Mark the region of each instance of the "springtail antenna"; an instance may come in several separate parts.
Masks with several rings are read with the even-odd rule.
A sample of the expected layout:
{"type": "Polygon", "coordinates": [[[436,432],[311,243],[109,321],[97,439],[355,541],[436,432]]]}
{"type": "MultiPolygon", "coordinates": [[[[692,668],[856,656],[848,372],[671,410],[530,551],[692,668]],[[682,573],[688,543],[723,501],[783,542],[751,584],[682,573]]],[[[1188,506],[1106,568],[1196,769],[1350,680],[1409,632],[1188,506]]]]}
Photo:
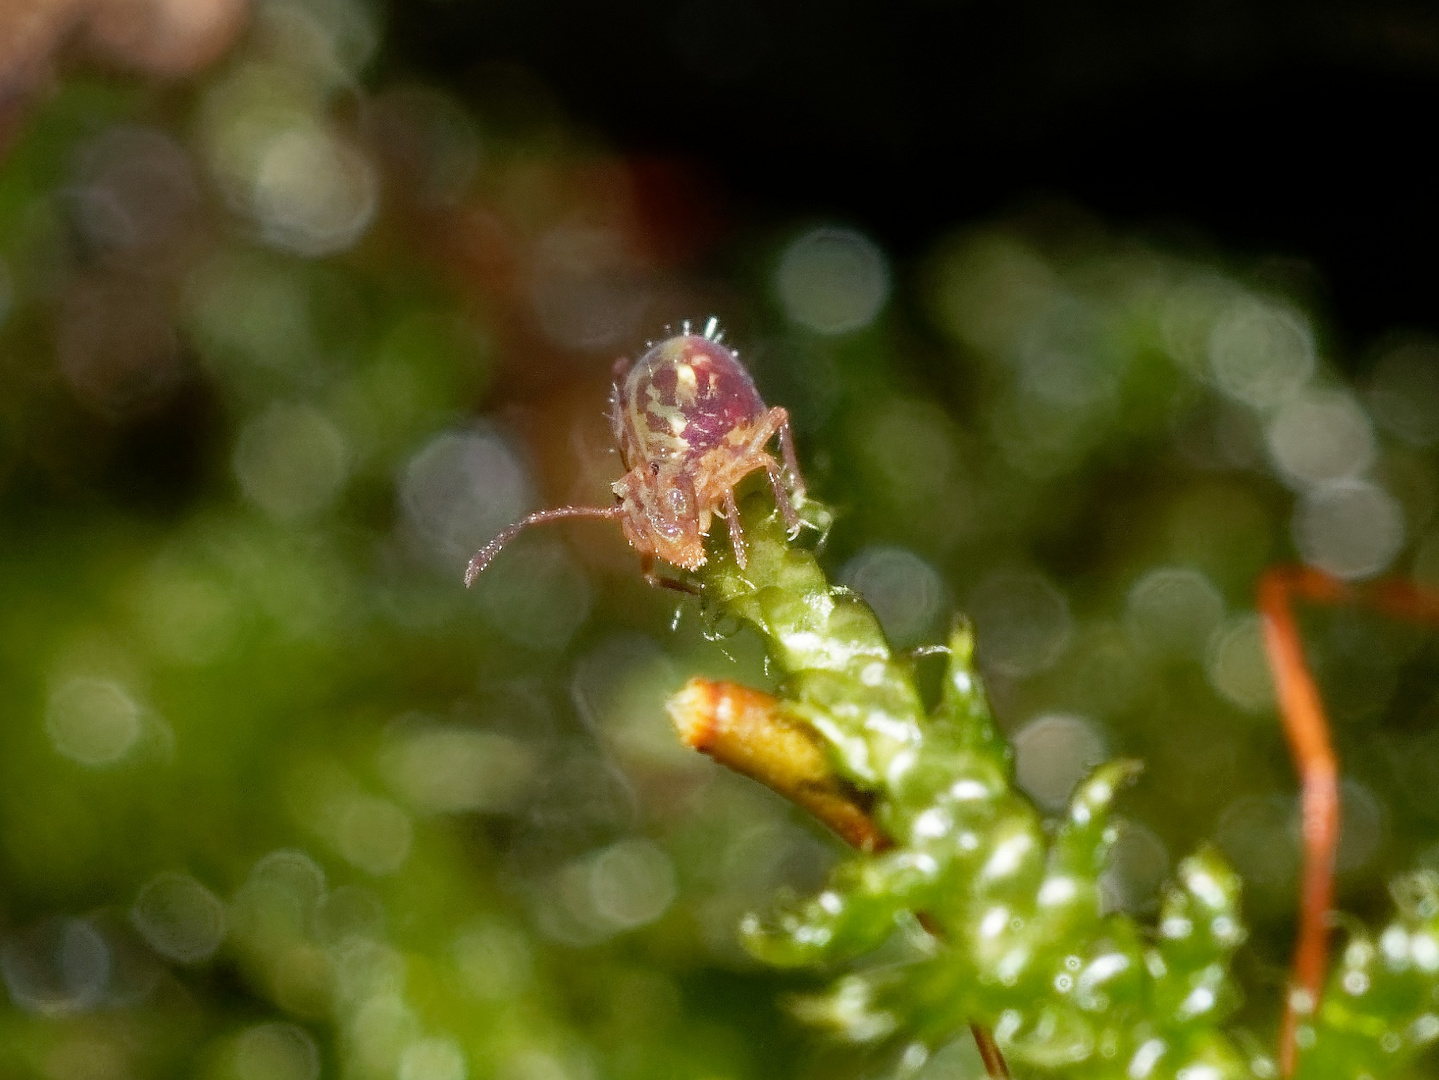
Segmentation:
{"type": "Polygon", "coordinates": [[[470,587],[506,544],[528,527],[566,518],[587,517],[615,520],[622,516],[622,508],[618,506],[608,507],[568,506],[538,511],[505,528],[477,552],[468,563],[464,577],[465,586],[470,587]]]}

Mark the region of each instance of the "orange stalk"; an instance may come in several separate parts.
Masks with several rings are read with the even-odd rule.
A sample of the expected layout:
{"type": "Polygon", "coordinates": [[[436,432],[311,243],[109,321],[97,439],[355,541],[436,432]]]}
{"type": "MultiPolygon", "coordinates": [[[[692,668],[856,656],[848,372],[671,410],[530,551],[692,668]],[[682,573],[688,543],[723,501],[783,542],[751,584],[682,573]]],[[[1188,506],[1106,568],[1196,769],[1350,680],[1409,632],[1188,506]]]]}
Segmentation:
{"type": "Polygon", "coordinates": [[[1312,567],[1287,566],[1269,569],[1260,582],[1258,597],[1269,664],[1274,675],[1284,729],[1301,783],[1304,853],[1299,924],[1289,993],[1285,1002],[1279,1049],[1281,1075],[1289,1077],[1296,1067],[1296,1037],[1301,1015],[1311,1015],[1317,1009],[1327,966],[1328,919],[1334,892],[1334,867],[1340,827],[1338,766],[1322,701],[1305,656],[1292,605],[1297,600],[1329,606],[1358,603],[1395,618],[1439,624],[1439,595],[1402,580],[1353,586],[1312,567]]]}

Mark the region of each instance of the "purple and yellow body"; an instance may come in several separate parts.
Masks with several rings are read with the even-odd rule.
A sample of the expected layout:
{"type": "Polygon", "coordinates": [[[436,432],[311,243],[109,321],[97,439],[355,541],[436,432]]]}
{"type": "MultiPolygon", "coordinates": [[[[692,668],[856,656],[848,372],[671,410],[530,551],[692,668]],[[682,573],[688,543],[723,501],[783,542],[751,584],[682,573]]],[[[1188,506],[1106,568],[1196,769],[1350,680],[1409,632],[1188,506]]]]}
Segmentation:
{"type": "Polygon", "coordinates": [[[506,528],[472,557],[464,575],[470,585],[507,542],[529,526],[570,517],[597,517],[618,521],[628,542],[641,554],[645,577],[656,582],[652,564],[658,559],[691,572],[706,564],[704,540],[716,515],[725,518],[737,563],[743,569],[748,559],[733,490],[743,478],[760,469],[767,473],[779,510],[792,532],[801,527],[795,504],[804,500],[804,486],[798,467],[787,411],[765,406],[750,376],[733,351],[721,343],[715,319],[710,319],[703,334],[684,332],[653,345],[635,364],[617,363],[609,416],[615,441],[627,472],[612,486],[617,500],[613,507],[568,506],[539,511],[506,528]],[[766,448],[777,437],[783,465],[766,448]]]}

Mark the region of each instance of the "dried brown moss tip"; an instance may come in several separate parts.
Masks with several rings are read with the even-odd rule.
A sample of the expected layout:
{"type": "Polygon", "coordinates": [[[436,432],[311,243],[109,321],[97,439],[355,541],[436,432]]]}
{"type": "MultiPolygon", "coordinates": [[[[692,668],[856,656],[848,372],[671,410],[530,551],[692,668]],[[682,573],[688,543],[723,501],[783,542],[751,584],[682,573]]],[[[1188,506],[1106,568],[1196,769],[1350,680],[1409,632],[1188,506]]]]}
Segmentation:
{"type": "Polygon", "coordinates": [[[837,776],[820,738],[810,727],[787,715],[782,701],[768,694],[739,684],[693,678],[667,702],[667,710],[682,741],[730,769],[755,779],[803,808],[855,848],[869,853],[888,847],[888,840],[869,817],[867,797],[837,776]]]}

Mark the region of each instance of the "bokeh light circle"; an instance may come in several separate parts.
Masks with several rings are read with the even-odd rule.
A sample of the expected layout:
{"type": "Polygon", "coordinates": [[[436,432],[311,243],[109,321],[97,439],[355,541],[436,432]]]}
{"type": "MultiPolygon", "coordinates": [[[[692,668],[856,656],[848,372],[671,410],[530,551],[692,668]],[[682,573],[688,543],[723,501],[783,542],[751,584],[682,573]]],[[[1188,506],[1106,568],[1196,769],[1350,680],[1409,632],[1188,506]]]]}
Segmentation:
{"type": "Polygon", "coordinates": [[[1161,567],[1148,572],[1132,586],[1127,596],[1126,625],[1132,640],[1140,648],[1153,653],[1174,657],[1202,655],[1210,637],[1224,616],[1224,600],[1207,576],[1195,569],[1186,567],[1161,567]]]}
{"type": "Polygon", "coordinates": [[[466,1080],[468,1073],[468,1065],[462,1048],[456,1040],[440,1037],[430,1037],[411,1043],[401,1054],[397,1080],[466,1080]]]}
{"type": "Polygon", "coordinates": [[[1372,426],[1366,413],[1350,395],[1334,391],[1300,394],[1285,403],[1269,424],[1267,438],[1271,458],[1281,474],[1297,485],[1306,486],[1360,475],[1368,469],[1375,458],[1376,450],[1372,426]]]}
{"type": "Polygon", "coordinates": [[[935,569],[909,549],[890,546],[877,546],[862,550],[847,563],[840,574],[841,580],[860,594],[875,612],[891,642],[901,648],[917,644],[933,631],[946,598],[944,582],[935,569]]]}
{"type": "Polygon", "coordinates": [[[51,694],[44,720],[45,731],[55,749],[68,758],[89,767],[101,767],[113,764],[124,758],[141,737],[143,724],[141,707],[123,686],[112,680],[80,676],[63,681],[51,694]]]}
{"type": "Polygon", "coordinates": [[[1387,350],[1377,362],[1369,377],[1367,399],[1372,413],[1381,425],[1409,445],[1426,449],[1439,443],[1439,342],[1421,337],[1404,341],[1387,350]]]}
{"type": "Polygon", "coordinates": [[[218,897],[192,876],[176,872],[164,872],[153,878],[142,887],[131,910],[131,920],[151,947],[168,959],[183,963],[195,963],[208,959],[218,950],[226,935],[226,921],[224,905],[218,897]]]}
{"type": "Polygon", "coordinates": [[[233,1053],[233,1067],[237,1080],[316,1080],[320,1072],[319,1050],[313,1038],[302,1028],[292,1023],[268,1022],[255,1025],[245,1030],[237,1039],[233,1053]]]}
{"type": "Polygon", "coordinates": [[[1216,320],[1209,338],[1209,358],[1214,377],[1222,390],[1249,405],[1265,407],[1278,405],[1307,382],[1317,365],[1312,332],[1306,323],[1289,310],[1248,298],[1235,300],[1216,320]]]}
{"type": "Polygon", "coordinates": [[[890,271],[883,253],[873,241],[855,230],[828,226],[809,231],[795,240],[782,252],[774,284],[785,313],[793,320],[821,334],[836,335],[854,332],[872,323],[887,301],[890,289],[890,271]]]}
{"type": "Polygon", "coordinates": [[[1387,569],[1404,545],[1405,523],[1402,509],[1395,498],[1378,485],[1362,480],[1342,480],[1315,487],[1296,510],[1293,526],[1295,544],[1306,561],[1342,578],[1357,579],[1373,576],[1387,569]]]}
{"type": "Polygon", "coordinates": [[[275,403],[241,430],[233,457],[234,471],[243,493],[255,504],[278,520],[288,521],[311,515],[325,508],[337,494],[347,475],[348,448],[337,427],[320,411],[308,405],[275,403]]]}
{"type": "Polygon", "coordinates": [[[436,564],[448,569],[463,568],[464,562],[479,546],[522,515],[533,497],[522,463],[507,441],[493,430],[484,429],[467,432],[445,432],[434,437],[411,458],[400,481],[400,499],[407,518],[424,542],[436,564]]]}
{"type": "Polygon", "coordinates": [[[378,180],[368,159],[342,139],[318,125],[294,126],[275,135],[260,152],[250,200],[264,238],[276,246],[307,256],[332,255],[353,246],[368,227],[378,202],[378,180]]]}
{"type": "Polygon", "coordinates": [[[1019,784],[1038,804],[1049,810],[1062,809],[1077,784],[1088,772],[1107,759],[1105,740],[1093,723],[1081,717],[1062,714],[1040,716],[1026,724],[1013,738],[1016,778],[1019,784]]]}
{"type": "Polygon", "coordinates": [[[20,933],[8,933],[0,951],[0,972],[14,1004],[25,1011],[47,1016],[62,1016],[89,1010],[100,1004],[107,990],[113,969],[112,952],[105,939],[89,920],[61,917],[48,919],[20,933]]]}
{"type": "Polygon", "coordinates": [[[1004,674],[1023,677],[1042,671],[1054,664],[1067,648],[1073,633],[1073,621],[1066,598],[1045,576],[1032,571],[1001,571],[986,579],[970,596],[968,610],[976,625],[979,658],[986,666],[1004,674]]]}

